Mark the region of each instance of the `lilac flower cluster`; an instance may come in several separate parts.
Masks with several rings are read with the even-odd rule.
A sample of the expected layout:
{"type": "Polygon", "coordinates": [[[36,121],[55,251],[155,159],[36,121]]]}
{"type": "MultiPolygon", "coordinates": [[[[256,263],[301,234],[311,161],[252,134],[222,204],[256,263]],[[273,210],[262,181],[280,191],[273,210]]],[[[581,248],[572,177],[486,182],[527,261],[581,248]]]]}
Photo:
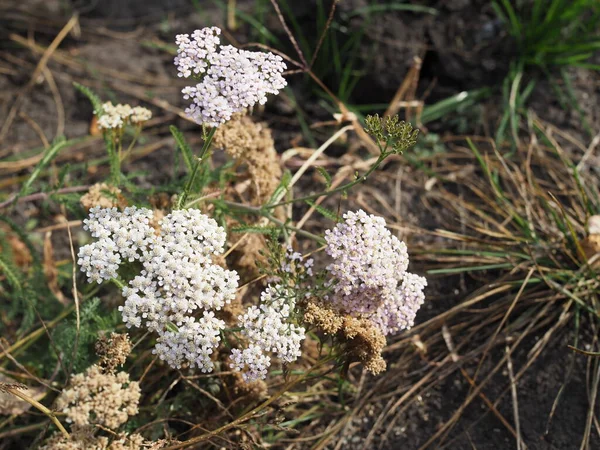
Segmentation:
{"type": "Polygon", "coordinates": [[[178,76],[186,78],[190,77],[199,78],[200,82],[194,86],[188,86],[183,89],[184,98],[193,102],[186,110],[186,114],[198,123],[216,127],[229,120],[234,113],[240,112],[257,104],[264,104],[267,100],[267,94],[276,94],[287,85],[281,73],[287,68],[281,57],[272,53],[256,52],[241,50],[229,45],[220,45],[220,30],[217,26],[195,31],[192,35],[184,34],[176,36],[178,53],[174,61],[178,71],[178,76]]]}
{"type": "Polygon", "coordinates": [[[153,211],[145,209],[128,208],[122,213],[115,208],[109,209],[93,208],[85,223],[87,228],[98,241],[81,248],[79,253],[81,270],[86,272],[90,281],[99,281],[117,277],[117,270],[123,259],[131,261],[139,260],[142,264],[142,271],[123,288],[124,306],[118,307],[127,326],[144,327],[158,334],[157,344],[153,352],[174,368],[179,368],[186,363],[207,373],[213,369],[211,355],[220,342],[220,334],[226,324],[215,316],[214,311],[219,310],[234,298],[238,283],[237,272],[226,270],[212,262],[213,255],[222,253],[226,237],[225,232],[214,220],[194,209],[174,211],[159,222],[160,228],[158,235],[149,224],[153,211]]]}
{"type": "Polygon", "coordinates": [[[327,298],[338,310],[356,317],[366,317],[373,321],[385,335],[394,333],[413,326],[416,313],[424,301],[423,290],[427,281],[422,277],[406,272],[409,260],[406,245],[395,237],[387,229],[384,219],[360,210],[356,212],[348,212],[343,216],[344,220],[333,229],[326,232],[325,237],[327,244],[326,251],[333,261],[327,268],[331,278],[332,294],[327,298]]]}
{"type": "Polygon", "coordinates": [[[237,318],[243,333],[250,344],[244,350],[232,349],[230,367],[241,372],[245,381],[253,381],[266,378],[267,370],[271,364],[271,357],[264,353],[270,352],[285,363],[290,363],[296,360],[301,354],[300,346],[305,334],[305,329],[291,322],[295,304],[295,295],[289,288],[279,285],[270,285],[262,292],[259,306],[252,306],[247,309],[245,314],[237,318]]]}

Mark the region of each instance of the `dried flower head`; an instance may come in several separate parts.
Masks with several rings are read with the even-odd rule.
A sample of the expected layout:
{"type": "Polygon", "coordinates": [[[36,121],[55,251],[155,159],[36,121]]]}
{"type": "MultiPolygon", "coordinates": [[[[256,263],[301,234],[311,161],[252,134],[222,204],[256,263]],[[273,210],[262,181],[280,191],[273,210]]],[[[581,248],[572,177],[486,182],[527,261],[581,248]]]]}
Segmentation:
{"type": "Polygon", "coordinates": [[[81,197],[80,202],[83,207],[89,211],[92,207],[109,208],[115,207],[122,208],[126,207],[126,200],[122,194],[122,192],[119,188],[103,183],[97,183],[90,187],[89,191],[81,197]]]}
{"type": "Polygon", "coordinates": [[[131,352],[132,347],[128,334],[119,334],[114,332],[109,335],[111,336],[101,335],[99,338],[95,346],[96,352],[100,358],[99,363],[98,363],[106,372],[113,373],[118,366],[122,366],[131,352]]]}
{"type": "Polygon", "coordinates": [[[178,53],[174,61],[180,77],[194,77],[201,80],[197,85],[183,88],[184,99],[189,99],[193,102],[185,111],[197,123],[216,127],[228,121],[233,114],[258,104],[265,104],[268,94],[276,94],[287,84],[281,75],[286,66],[282,58],[272,53],[254,52],[238,49],[232,46],[220,46],[220,29],[215,27],[197,30],[191,35],[183,34],[176,37],[178,53]]]}
{"type": "Polygon", "coordinates": [[[213,144],[216,148],[220,148],[244,165],[252,182],[251,202],[256,205],[261,205],[270,198],[280,181],[282,173],[279,157],[275,148],[270,129],[263,123],[256,123],[248,115],[235,114],[232,119],[217,129],[213,139],[213,144]]]}
{"type": "Polygon", "coordinates": [[[330,306],[325,305],[317,299],[311,299],[305,304],[303,319],[305,323],[315,326],[317,328],[327,335],[336,335],[342,327],[344,323],[344,317],[330,306]]]}
{"type": "Polygon", "coordinates": [[[233,384],[232,389],[233,392],[236,396],[244,398],[245,402],[252,403],[259,401],[267,396],[268,390],[267,384],[261,379],[249,382],[244,380],[243,374],[239,372],[233,372],[230,378],[233,384]]]}
{"type": "Polygon", "coordinates": [[[362,363],[368,371],[375,375],[384,371],[386,367],[386,363],[381,354],[386,344],[386,339],[382,331],[369,320],[362,318],[346,317],[341,329],[341,333],[346,341],[345,348],[350,357],[356,359],[362,363]]]}
{"type": "Polygon", "coordinates": [[[372,321],[364,317],[358,318],[350,316],[315,298],[310,298],[304,304],[304,322],[314,326],[326,334],[334,336],[343,349],[349,361],[360,361],[370,373],[377,374],[385,370],[386,364],[381,354],[386,344],[386,339],[381,329],[372,321]]]}
{"type": "Polygon", "coordinates": [[[139,384],[130,380],[127,372],[121,372],[117,374],[104,373],[98,365],[92,365],[84,373],[80,373],[72,377],[69,388],[64,390],[56,401],[56,408],[66,414],[68,422],[81,426],[96,424],[112,429],[116,429],[127,421],[129,417],[138,413],[138,405],[141,394],[139,384]]]}
{"type": "Polygon", "coordinates": [[[66,437],[63,433],[56,433],[46,440],[44,444],[40,448],[40,450],[158,450],[177,442],[164,440],[152,441],[145,440],[142,435],[135,433],[131,434],[119,433],[110,441],[108,437],[102,436],[96,436],[94,427],[88,426],[83,427],[73,427],[70,437],[66,437]]]}
{"type": "Polygon", "coordinates": [[[55,433],[40,446],[40,450],[107,450],[109,447],[109,439],[104,436],[95,436],[93,427],[89,426],[73,426],[70,436],[68,437],[59,432],[55,433]]]}

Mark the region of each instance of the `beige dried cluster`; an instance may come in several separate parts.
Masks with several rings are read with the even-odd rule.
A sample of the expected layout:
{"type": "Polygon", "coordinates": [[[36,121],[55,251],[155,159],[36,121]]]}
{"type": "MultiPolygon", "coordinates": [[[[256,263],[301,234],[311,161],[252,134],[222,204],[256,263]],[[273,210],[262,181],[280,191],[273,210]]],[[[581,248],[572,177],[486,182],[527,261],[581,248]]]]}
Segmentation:
{"type": "Polygon", "coordinates": [[[109,336],[103,335],[99,337],[95,347],[97,355],[100,357],[99,364],[106,373],[114,373],[116,368],[123,365],[131,351],[132,347],[128,334],[119,334],[113,332],[109,336]]]}
{"type": "MultiPolygon", "coordinates": [[[[260,274],[259,265],[266,265],[267,261],[263,251],[266,247],[265,237],[261,234],[249,233],[232,233],[228,236],[231,247],[230,251],[231,255],[229,259],[233,268],[244,278],[255,278],[260,274]]],[[[242,224],[232,219],[228,220],[228,228],[236,227],[242,224]]]]}
{"type": "Polygon", "coordinates": [[[93,427],[88,426],[74,428],[69,439],[61,433],[57,433],[50,437],[39,450],[158,450],[176,442],[166,440],[150,441],[145,440],[142,435],[136,433],[128,435],[123,433],[119,434],[111,441],[108,437],[102,436],[95,436],[93,427]]]}
{"type": "Polygon", "coordinates": [[[233,393],[239,398],[243,399],[242,403],[247,404],[252,404],[264,399],[268,393],[268,387],[265,380],[245,381],[241,373],[239,372],[233,372],[231,376],[232,386],[233,393]]]}
{"type": "Polygon", "coordinates": [[[237,114],[228,122],[217,128],[213,141],[214,146],[222,149],[239,162],[246,165],[249,177],[252,182],[252,203],[259,206],[269,199],[279,183],[282,173],[278,155],[275,149],[270,129],[263,123],[255,123],[249,116],[237,114]]]}
{"type": "Polygon", "coordinates": [[[309,299],[304,306],[304,321],[314,326],[327,334],[335,336],[343,346],[348,356],[350,361],[360,361],[368,371],[374,374],[378,374],[384,371],[386,367],[386,363],[381,354],[386,344],[386,339],[380,329],[367,319],[343,315],[316,299],[309,299]]]}
{"type": "Polygon", "coordinates": [[[46,440],[39,450],[107,450],[109,443],[108,437],[95,437],[93,428],[89,426],[84,427],[73,427],[70,437],[66,437],[63,433],[56,433],[46,440]]]}
{"type": "Polygon", "coordinates": [[[112,429],[116,429],[127,421],[129,417],[138,413],[138,405],[141,394],[139,384],[129,379],[129,375],[125,372],[114,373],[104,373],[100,366],[94,364],[84,372],[73,376],[71,380],[70,388],[63,391],[56,401],[56,408],[66,414],[68,422],[81,426],[92,424],[100,425],[112,429]]]}
{"type": "Polygon", "coordinates": [[[122,194],[120,189],[114,186],[111,186],[105,183],[97,183],[90,187],[89,191],[81,197],[80,202],[83,207],[88,211],[92,208],[98,206],[102,208],[109,208],[113,207],[124,208],[127,204],[126,200],[122,194]]]}

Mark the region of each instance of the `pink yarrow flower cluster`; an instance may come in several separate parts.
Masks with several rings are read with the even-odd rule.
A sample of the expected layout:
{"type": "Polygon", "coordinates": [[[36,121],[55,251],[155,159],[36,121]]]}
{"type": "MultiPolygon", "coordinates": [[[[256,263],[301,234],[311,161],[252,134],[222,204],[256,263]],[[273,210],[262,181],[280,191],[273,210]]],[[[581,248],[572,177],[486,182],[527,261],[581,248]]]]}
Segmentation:
{"type": "Polygon", "coordinates": [[[220,30],[217,26],[194,31],[192,35],[182,34],[176,37],[178,53],[174,61],[180,77],[200,79],[199,83],[193,86],[188,86],[183,89],[184,99],[189,99],[192,103],[186,110],[186,114],[199,124],[215,127],[229,120],[234,113],[240,112],[257,104],[264,104],[267,100],[267,94],[278,94],[280,90],[286,86],[286,82],[281,73],[287,68],[281,57],[269,52],[256,52],[241,50],[229,45],[220,45],[220,30]]]}
{"type": "Polygon", "coordinates": [[[325,238],[327,243],[326,252],[334,260],[327,268],[331,277],[332,294],[327,298],[338,310],[356,317],[367,317],[380,328],[385,336],[413,326],[416,313],[424,301],[423,289],[427,285],[425,278],[407,272],[409,260],[406,245],[389,232],[384,219],[360,210],[356,212],[348,212],[343,216],[344,221],[336,225],[334,229],[326,231],[325,238]]]}

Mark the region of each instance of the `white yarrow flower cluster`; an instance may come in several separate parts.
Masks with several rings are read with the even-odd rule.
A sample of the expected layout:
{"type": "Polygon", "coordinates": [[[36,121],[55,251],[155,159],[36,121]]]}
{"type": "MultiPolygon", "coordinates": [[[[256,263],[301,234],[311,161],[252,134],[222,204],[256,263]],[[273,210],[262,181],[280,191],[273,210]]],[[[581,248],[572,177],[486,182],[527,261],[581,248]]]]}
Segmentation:
{"type": "Polygon", "coordinates": [[[107,208],[95,207],[90,210],[88,218],[84,220],[83,228],[98,240],[79,249],[78,261],[81,271],[85,272],[88,278],[88,282],[95,282],[99,283],[117,277],[117,271],[123,260],[132,262],[141,258],[144,252],[148,251],[149,245],[154,239],[154,229],[149,225],[152,217],[152,211],[129,206],[122,213],[116,208],[107,208]]]}
{"type": "Polygon", "coordinates": [[[379,326],[385,336],[413,326],[416,313],[424,301],[423,290],[427,281],[422,277],[406,272],[409,261],[406,245],[390,233],[383,219],[360,210],[356,212],[348,212],[343,216],[344,220],[333,229],[326,232],[325,237],[327,244],[326,251],[334,260],[327,268],[330,275],[333,292],[328,299],[336,308],[350,315],[367,317],[379,326]]]}
{"type": "Polygon", "coordinates": [[[151,111],[146,108],[138,106],[133,108],[127,104],[121,104],[113,105],[112,102],[107,102],[102,105],[103,112],[98,119],[97,125],[101,129],[121,129],[126,123],[140,124],[148,120],[152,117],[151,111]]]}
{"type": "Polygon", "coordinates": [[[269,52],[256,52],[241,50],[229,45],[220,45],[220,30],[217,26],[195,31],[192,35],[184,34],[177,36],[178,54],[174,61],[178,71],[178,76],[186,78],[191,77],[199,78],[200,82],[194,86],[185,87],[182,91],[185,99],[193,101],[185,113],[198,123],[216,127],[229,120],[234,113],[240,112],[257,104],[264,104],[267,100],[267,94],[277,95],[287,84],[281,73],[287,68],[281,57],[269,52]]]}
{"type": "Polygon", "coordinates": [[[154,352],[174,368],[180,368],[185,364],[200,368],[204,373],[213,370],[211,355],[220,342],[220,333],[225,327],[225,322],[215,317],[214,311],[219,310],[234,298],[238,284],[237,272],[226,270],[212,262],[212,256],[223,252],[226,238],[225,231],[211,218],[194,209],[173,211],[161,221],[159,235],[149,224],[153,211],[145,209],[127,208],[122,214],[115,208],[107,210],[94,207],[84,225],[100,240],[80,249],[80,265],[90,281],[100,281],[117,277],[117,270],[123,259],[130,261],[139,260],[142,264],[142,271],[123,288],[124,306],[118,307],[127,326],[145,327],[159,335],[154,352]]]}
{"type": "Polygon", "coordinates": [[[284,363],[290,363],[296,360],[301,354],[301,343],[305,335],[305,329],[291,322],[291,318],[295,305],[294,293],[289,289],[280,285],[269,285],[261,295],[260,306],[250,306],[244,315],[239,317],[238,321],[244,335],[250,343],[245,350],[233,349],[231,353],[231,362],[230,367],[241,372],[245,381],[253,381],[266,378],[267,370],[271,364],[271,357],[265,353],[272,353],[284,363]]]}

